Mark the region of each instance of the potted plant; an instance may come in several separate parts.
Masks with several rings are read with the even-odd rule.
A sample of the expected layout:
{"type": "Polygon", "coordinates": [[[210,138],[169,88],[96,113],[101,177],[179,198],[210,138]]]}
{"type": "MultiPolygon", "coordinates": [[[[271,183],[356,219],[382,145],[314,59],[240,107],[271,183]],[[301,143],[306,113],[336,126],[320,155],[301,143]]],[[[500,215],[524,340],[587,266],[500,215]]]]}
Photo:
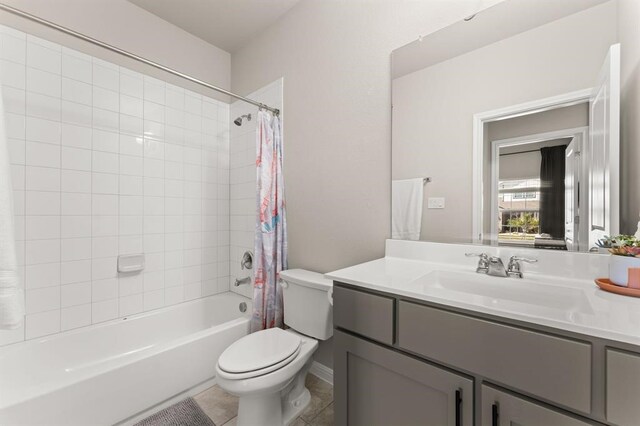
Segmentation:
{"type": "Polygon", "coordinates": [[[598,241],[597,246],[607,248],[612,255],[610,261],[610,268],[609,277],[612,283],[621,286],[640,289],[640,240],[634,236],[624,235],[620,235],[615,237],[607,237],[598,241]]]}

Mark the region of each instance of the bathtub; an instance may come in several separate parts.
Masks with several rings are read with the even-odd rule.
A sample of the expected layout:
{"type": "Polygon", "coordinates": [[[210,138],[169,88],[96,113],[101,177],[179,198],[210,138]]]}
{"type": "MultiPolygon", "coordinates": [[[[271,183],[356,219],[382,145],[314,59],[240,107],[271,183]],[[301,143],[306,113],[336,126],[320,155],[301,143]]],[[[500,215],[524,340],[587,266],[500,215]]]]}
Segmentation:
{"type": "Polygon", "coordinates": [[[232,293],[223,293],[165,308],[22,343],[0,348],[0,425],[112,425],[122,422],[129,423],[154,407],[158,409],[172,401],[213,384],[216,362],[223,350],[236,340],[248,333],[251,308],[249,299],[232,293]],[[240,312],[239,305],[243,302],[247,304],[246,313],[240,312]]]}

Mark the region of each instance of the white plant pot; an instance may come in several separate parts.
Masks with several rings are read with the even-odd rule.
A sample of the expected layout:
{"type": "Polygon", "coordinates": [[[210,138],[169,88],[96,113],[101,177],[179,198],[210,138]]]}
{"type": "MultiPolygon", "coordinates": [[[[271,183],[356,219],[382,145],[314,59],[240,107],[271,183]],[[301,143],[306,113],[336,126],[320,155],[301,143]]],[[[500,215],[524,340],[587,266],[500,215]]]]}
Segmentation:
{"type": "MultiPolygon", "coordinates": [[[[610,258],[609,278],[611,282],[617,285],[626,287],[629,286],[629,275],[630,277],[629,269],[640,269],[640,258],[624,256],[612,255],[610,258]]],[[[634,287],[634,283],[632,283],[632,287],[634,287]]]]}

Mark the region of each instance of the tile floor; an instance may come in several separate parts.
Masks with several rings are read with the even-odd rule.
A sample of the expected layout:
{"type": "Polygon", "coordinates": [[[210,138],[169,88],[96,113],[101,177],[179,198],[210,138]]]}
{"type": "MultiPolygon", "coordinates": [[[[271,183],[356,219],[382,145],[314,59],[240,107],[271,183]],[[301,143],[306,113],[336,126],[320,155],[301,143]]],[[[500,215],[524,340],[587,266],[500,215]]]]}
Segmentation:
{"type": "MultiPolygon", "coordinates": [[[[334,424],[333,417],[333,387],[329,384],[313,375],[309,374],[306,380],[306,384],[311,394],[311,401],[309,405],[301,415],[291,426],[331,426],[334,424]]],[[[229,394],[222,390],[219,386],[215,385],[199,394],[194,398],[201,408],[212,420],[218,426],[235,426],[237,417],[238,401],[237,397],[229,394]]]]}

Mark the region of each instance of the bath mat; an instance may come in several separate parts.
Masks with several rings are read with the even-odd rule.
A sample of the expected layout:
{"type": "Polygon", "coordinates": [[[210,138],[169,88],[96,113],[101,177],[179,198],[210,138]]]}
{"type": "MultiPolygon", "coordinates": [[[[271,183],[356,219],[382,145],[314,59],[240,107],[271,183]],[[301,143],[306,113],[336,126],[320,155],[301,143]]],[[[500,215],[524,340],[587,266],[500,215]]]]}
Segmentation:
{"type": "Polygon", "coordinates": [[[192,398],[189,398],[164,409],[154,414],[135,424],[135,426],[215,426],[214,422],[207,416],[192,398]]]}

